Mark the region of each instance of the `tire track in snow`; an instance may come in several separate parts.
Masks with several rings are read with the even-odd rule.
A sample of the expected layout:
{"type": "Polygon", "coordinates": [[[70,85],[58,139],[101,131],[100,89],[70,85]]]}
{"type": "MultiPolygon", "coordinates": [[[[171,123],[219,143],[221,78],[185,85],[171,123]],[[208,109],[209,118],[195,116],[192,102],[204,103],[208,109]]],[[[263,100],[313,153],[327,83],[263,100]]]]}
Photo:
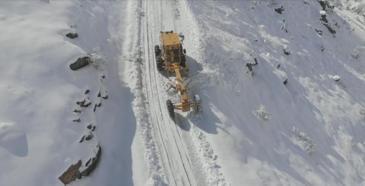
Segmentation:
{"type": "MultiPolygon", "coordinates": [[[[133,108],[139,129],[141,135],[145,146],[145,156],[147,160],[150,177],[149,183],[153,185],[166,185],[167,181],[166,178],[172,176],[166,175],[165,168],[162,161],[163,157],[161,157],[160,148],[155,136],[149,113],[148,101],[149,93],[146,88],[143,76],[144,72],[143,63],[144,59],[143,48],[145,40],[146,18],[144,17],[145,5],[145,0],[139,0],[137,3],[133,0],[129,0],[128,10],[131,11],[128,15],[127,20],[130,20],[126,35],[129,39],[125,41],[123,48],[125,55],[123,56],[124,60],[128,62],[127,64],[128,72],[127,70],[128,77],[124,77],[123,79],[128,79],[128,83],[135,98],[133,102],[133,108]],[[137,31],[137,34],[134,32],[137,31]]],[[[119,70],[123,73],[123,68],[119,70]]]]}

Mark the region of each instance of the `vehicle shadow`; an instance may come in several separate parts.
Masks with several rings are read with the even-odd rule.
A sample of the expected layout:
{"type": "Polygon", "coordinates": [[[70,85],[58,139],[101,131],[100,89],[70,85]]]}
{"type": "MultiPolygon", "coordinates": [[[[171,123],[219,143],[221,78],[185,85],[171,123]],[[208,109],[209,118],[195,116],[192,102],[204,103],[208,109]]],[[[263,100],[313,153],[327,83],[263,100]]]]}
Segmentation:
{"type": "Polygon", "coordinates": [[[191,128],[191,126],[187,119],[179,113],[175,113],[175,124],[181,128],[182,130],[189,131],[191,128]]]}

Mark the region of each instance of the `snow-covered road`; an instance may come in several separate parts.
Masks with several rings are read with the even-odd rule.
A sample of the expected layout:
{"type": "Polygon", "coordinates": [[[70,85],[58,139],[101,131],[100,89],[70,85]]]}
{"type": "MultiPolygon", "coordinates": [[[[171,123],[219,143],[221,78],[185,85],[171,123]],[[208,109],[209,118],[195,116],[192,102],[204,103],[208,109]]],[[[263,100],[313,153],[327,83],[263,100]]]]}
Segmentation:
{"type": "Polygon", "coordinates": [[[171,185],[197,185],[195,176],[197,176],[194,171],[190,157],[190,152],[188,151],[180,133],[180,129],[169,117],[165,104],[167,99],[166,92],[163,87],[167,79],[159,74],[156,68],[156,63],[154,55],[154,46],[159,43],[159,35],[160,31],[171,30],[176,30],[173,11],[176,6],[173,1],[160,0],[158,1],[146,1],[142,4],[145,11],[144,23],[142,26],[143,31],[144,57],[144,64],[145,68],[143,72],[145,73],[144,79],[145,85],[145,91],[148,102],[148,110],[153,131],[156,142],[160,151],[161,161],[166,177],[166,184],[171,185]]]}

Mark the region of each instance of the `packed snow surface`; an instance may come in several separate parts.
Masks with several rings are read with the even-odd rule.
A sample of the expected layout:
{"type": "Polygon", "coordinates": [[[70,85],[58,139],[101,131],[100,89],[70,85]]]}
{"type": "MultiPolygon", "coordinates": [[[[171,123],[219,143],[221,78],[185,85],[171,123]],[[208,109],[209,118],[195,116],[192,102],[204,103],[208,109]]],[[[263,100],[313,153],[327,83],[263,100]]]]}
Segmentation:
{"type": "Polygon", "coordinates": [[[84,162],[94,153],[96,143],[102,146],[102,156],[99,165],[91,175],[75,181],[69,185],[101,186],[134,185],[365,185],[365,7],[365,3],[360,0],[290,0],[107,0],[45,0],[13,1],[5,0],[0,2],[0,130],[0,186],[25,185],[36,186],[63,185],[58,179],[62,172],[80,159],[84,162]],[[200,95],[202,112],[197,114],[176,112],[176,123],[169,117],[165,103],[167,99],[178,101],[178,95],[169,86],[174,78],[165,76],[157,71],[153,47],[159,43],[159,32],[171,30],[184,35],[184,45],[190,70],[188,79],[191,95],[200,95]],[[93,63],[77,71],[72,71],[68,66],[82,56],[91,56],[93,63]],[[78,37],[73,39],[66,37],[66,33],[78,33],[78,37]]]}

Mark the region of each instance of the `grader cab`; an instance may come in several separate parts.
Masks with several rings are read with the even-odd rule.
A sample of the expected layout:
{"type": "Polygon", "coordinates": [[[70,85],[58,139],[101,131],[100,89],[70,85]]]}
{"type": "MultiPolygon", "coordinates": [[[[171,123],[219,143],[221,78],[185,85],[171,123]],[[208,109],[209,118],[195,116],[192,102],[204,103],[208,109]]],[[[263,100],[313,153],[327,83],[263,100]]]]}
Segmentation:
{"type": "Polygon", "coordinates": [[[185,50],[182,46],[182,37],[172,31],[169,32],[160,32],[160,40],[161,46],[157,45],[155,47],[156,62],[157,68],[160,72],[164,72],[175,75],[175,79],[173,87],[178,92],[180,99],[179,103],[174,103],[170,100],[167,100],[166,104],[170,116],[174,121],[175,117],[175,110],[179,110],[183,112],[188,112],[192,110],[196,112],[200,111],[200,99],[198,95],[193,96],[193,98],[190,97],[188,87],[183,77],[188,75],[188,67],[186,63],[185,50]]]}
{"type": "Polygon", "coordinates": [[[160,40],[161,46],[157,45],[155,47],[155,53],[156,57],[157,69],[161,72],[165,72],[171,75],[175,73],[174,69],[173,64],[177,64],[179,65],[181,69],[180,70],[185,74],[187,73],[188,69],[186,65],[185,49],[183,49],[182,44],[182,38],[179,34],[172,32],[174,31],[170,31],[168,32],[161,32],[160,35],[160,40]]]}

